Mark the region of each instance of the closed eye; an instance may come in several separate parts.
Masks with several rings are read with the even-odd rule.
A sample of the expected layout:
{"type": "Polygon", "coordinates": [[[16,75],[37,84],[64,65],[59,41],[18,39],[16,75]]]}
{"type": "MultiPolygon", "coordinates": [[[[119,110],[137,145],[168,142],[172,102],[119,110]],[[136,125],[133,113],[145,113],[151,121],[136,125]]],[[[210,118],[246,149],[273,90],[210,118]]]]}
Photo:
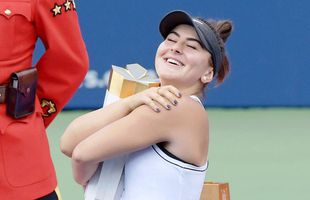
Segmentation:
{"type": "Polygon", "coordinates": [[[176,41],[176,40],[169,38],[167,38],[167,41],[175,43],[176,41]]]}
{"type": "Polygon", "coordinates": [[[198,48],[196,46],[188,45],[187,44],[188,47],[193,49],[196,50],[198,48]]]}
{"type": "Polygon", "coordinates": [[[201,47],[202,49],[202,44],[201,43],[198,39],[192,38],[188,38],[187,46],[192,48],[196,50],[200,49],[201,47]]]}

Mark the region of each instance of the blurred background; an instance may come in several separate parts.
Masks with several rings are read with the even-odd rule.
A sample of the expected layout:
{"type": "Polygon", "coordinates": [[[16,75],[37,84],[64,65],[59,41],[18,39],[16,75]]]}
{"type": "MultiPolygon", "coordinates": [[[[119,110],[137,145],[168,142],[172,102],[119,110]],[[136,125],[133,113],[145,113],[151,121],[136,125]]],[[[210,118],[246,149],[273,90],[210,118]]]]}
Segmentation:
{"type": "MultiPolygon", "coordinates": [[[[237,200],[255,199],[310,199],[308,191],[310,176],[310,148],[308,144],[310,140],[310,80],[308,76],[310,72],[310,34],[310,2],[306,0],[293,1],[285,0],[255,0],[249,1],[241,0],[231,1],[227,0],[211,1],[168,0],[146,1],[94,0],[92,1],[76,1],[82,31],[90,58],[90,69],[83,83],[74,97],[55,121],[48,129],[53,157],[57,172],[61,191],[65,200],[83,199],[82,189],[73,182],[69,160],[59,152],[59,138],[70,121],[84,113],[102,106],[106,88],[106,83],[111,65],[124,66],[131,63],[138,63],[150,70],[154,69],[154,58],[157,47],[162,40],[158,30],[159,21],[168,11],[182,9],[196,16],[217,19],[231,19],[234,24],[234,30],[226,45],[232,68],[232,72],[224,84],[217,88],[211,87],[207,95],[206,107],[209,113],[211,127],[210,164],[206,180],[230,183],[231,199],[237,200]]],[[[36,54],[36,59],[43,53],[42,44],[38,43],[36,54]]]]}
{"type": "Polygon", "coordinates": [[[154,69],[154,58],[157,47],[162,40],[158,28],[159,22],[164,15],[172,10],[183,9],[195,16],[217,19],[231,19],[234,24],[234,30],[227,43],[227,50],[231,63],[232,71],[229,77],[221,87],[209,89],[207,107],[277,107],[281,106],[290,107],[310,107],[310,94],[309,90],[310,80],[310,61],[309,57],[310,47],[310,14],[309,10],[310,4],[308,0],[291,1],[287,0],[254,0],[250,1],[242,0],[231,1],[227,0],[212,1],[198,0],[192,1],[188,0],[160,0],[147,2],[140,0],[131,1],[109,0],[102,1],[93,0],[89,1],[76,1],[82,32],[88,49],[90,61],[90,70],[80,89],[72,100],[67,106],[68,110],[77,108],[90,109],[101,107],[104,95],[106,83],[111,65],[124,66],[131,63],[137,63],[151,70],[154,69]]]}

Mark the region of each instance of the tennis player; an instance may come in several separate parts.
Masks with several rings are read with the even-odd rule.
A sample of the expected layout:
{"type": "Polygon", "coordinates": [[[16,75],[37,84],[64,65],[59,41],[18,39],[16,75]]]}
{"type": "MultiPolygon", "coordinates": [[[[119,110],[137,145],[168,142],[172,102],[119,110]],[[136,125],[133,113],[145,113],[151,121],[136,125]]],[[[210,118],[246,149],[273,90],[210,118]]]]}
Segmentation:
{"type": "Polygon", "coordinates": [[[172,11],[161,20],[159,28],[164,40],[159,46],[155,58],[155,67],[161,82],[161,88],[152,88],[121,100],[108,106],[86,114],[76,119],[68,126],[61,140],[61,150],[72,159],[72,163],[74,178],[80,185],[85,185],[94,173],[100,162],[124,154],[129,154],[125,167],[124,189],[121,199],[126,200],[178,200],[199,199],[208,166],[209,130],[208,115],[202,103],[205,89],[211,81],[222,83],[229,71],[229,63],[227,58],[224,44],[233,29],[230,21],[210,21],[192,16],[184,11],[172,11]],[[162,109],[158,112],[154,112],[167,103],[172,104],[178,104],[168,109],[162,109]],[[182,93],[182,97],[178,98],[178,93],[182,93]]]}

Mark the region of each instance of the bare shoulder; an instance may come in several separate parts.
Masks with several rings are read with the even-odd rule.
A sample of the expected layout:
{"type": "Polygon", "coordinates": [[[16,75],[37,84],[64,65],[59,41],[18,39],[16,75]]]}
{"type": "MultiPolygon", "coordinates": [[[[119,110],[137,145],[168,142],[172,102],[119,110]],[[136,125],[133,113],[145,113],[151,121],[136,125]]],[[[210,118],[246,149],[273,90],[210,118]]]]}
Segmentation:
{"type": "Polygon", "coordinates": [[[178,106],[177,107],[176,112],[178,112],[178,115],[182,116],[181,120],[188,122],[186,125],[189,126],[194,126],[196,127],[205,126],[203,127],[208,126],[208,115],[206,109],[196,100],[188,96],[186,96],[181,98],[178,106]]]}
{"type": "Polygon", "coordinates": [[[203,115],[206,114],[206,111],[202,104],[197,100],[189,96],[185,96],[180,99],[180,103],[179,104],[181,109],[185,109],[183,110],[186,111],[190,110],[195,111],[195,112],[203,115]]]}
{"type": "Polygon", "coordinates": [[[149,107],[144,105],[137,108],[126,117],[127,121],[131,125],[126,129],[137,130],[135,133],[142,132],[135,140],[147,140],[147,145],[162,142],[166,142],[166,149],[178,157],[190,163],[193,163],[199,166],[205,163],[208,154],[209,132],[209,126],[207,113],[204,107],[198,102],[190,97],[184,96],[178,100],[177,106],[173,106],[170,110],[161,109],[161,113],[156,113],[149,107]],[[188,149],[192,149],[189,152],[188,149]]]}
{"type": "Polygon", "coordinates": [[[198,102],[192,98],[187,96],[183,96],[182,98],[178,99],[178,105],[173,107],[169,110],[161,109],[161,112],[157,113],[152,110],[146,105],[141,106],[136,109],[130,114],[136,119],[140,121],[144,121],[146,123],[151,123],[154,125],[158,125],[159,130],[171,131],[175,132],[177,129],[181,129],[194,127],[199,128],[197,127],[206,128],[208,125],[208,116],[206,111],[202,105],[198,102]]]}

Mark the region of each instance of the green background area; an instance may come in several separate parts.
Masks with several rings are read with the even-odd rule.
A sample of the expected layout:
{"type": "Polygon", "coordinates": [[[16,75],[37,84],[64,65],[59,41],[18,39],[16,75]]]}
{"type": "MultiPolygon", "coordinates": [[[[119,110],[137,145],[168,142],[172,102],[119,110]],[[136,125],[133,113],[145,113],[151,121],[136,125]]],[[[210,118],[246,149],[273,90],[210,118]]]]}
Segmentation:
{"type": "MultiPolygon", "coordinates": [[[[310,199],[309,187],[310,173],[310,109],[208,109],[210,124],[210,137],[209,168],[207,172],[206,180],[221,182],[228,182],[230,186],[231,200],[251,200],[274,199],[289,200],[296,199],[305,200],[310,199]]],[[[73,180],[71,171],[70,160],[62,154],[59,149],[59,140],[65,128],[73,119],[88,111],[63,111],[55,120],[48,130],[52,155],[56,169],[60,188],[62,194],[63,200],[83,200],[83,190],[73,180]]]]}

